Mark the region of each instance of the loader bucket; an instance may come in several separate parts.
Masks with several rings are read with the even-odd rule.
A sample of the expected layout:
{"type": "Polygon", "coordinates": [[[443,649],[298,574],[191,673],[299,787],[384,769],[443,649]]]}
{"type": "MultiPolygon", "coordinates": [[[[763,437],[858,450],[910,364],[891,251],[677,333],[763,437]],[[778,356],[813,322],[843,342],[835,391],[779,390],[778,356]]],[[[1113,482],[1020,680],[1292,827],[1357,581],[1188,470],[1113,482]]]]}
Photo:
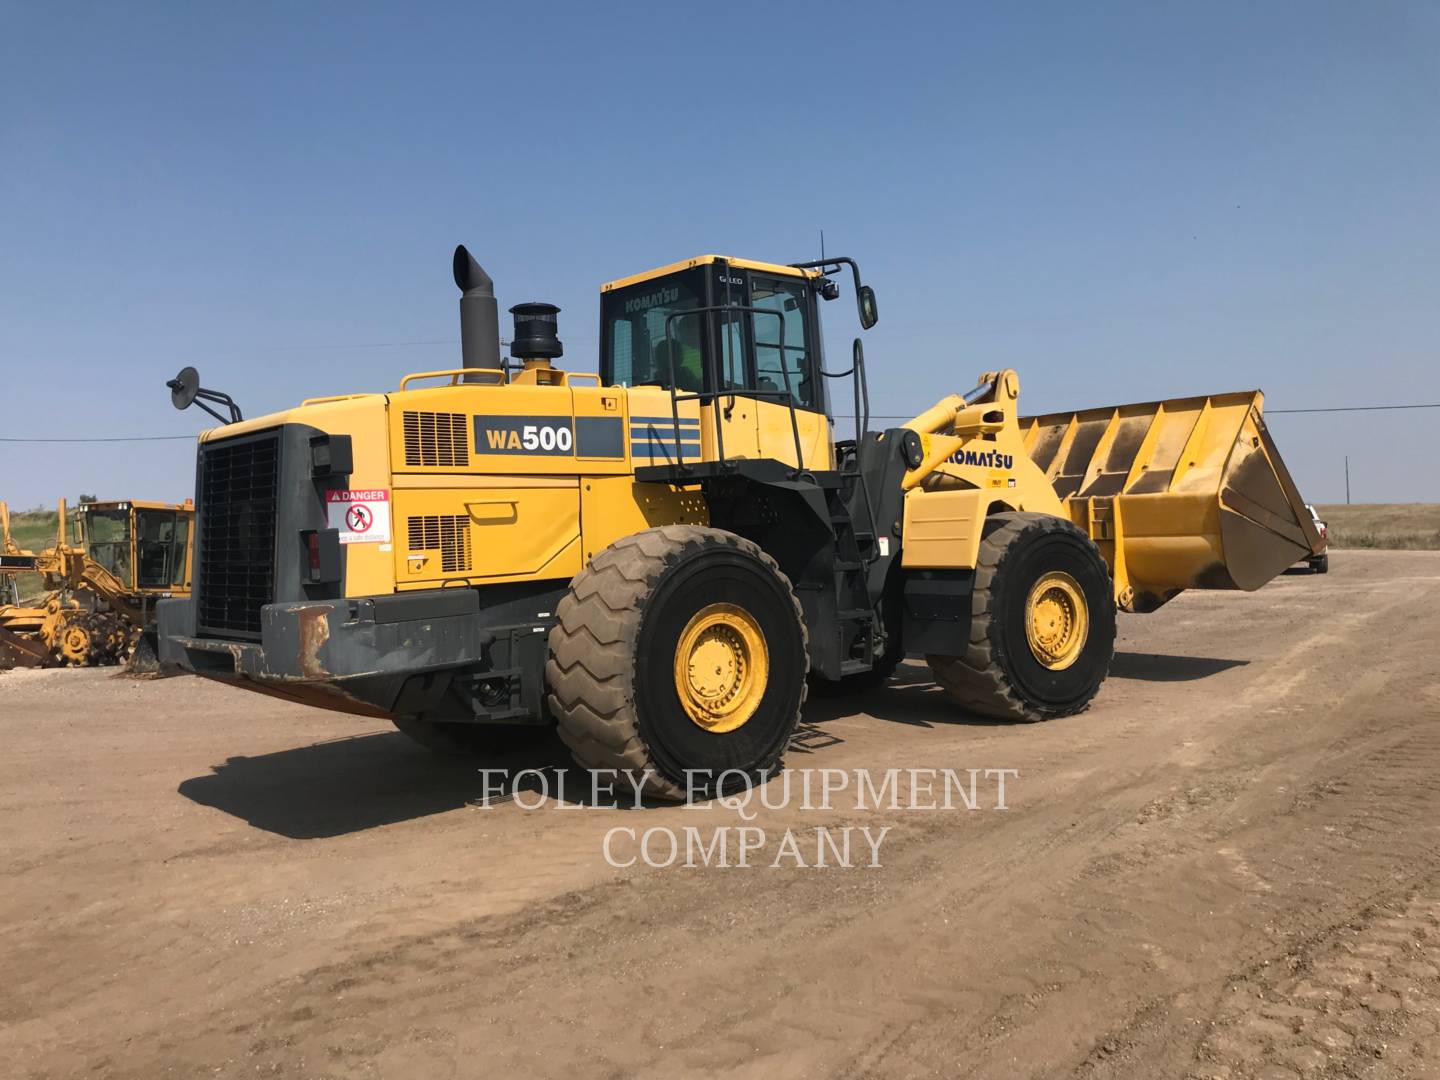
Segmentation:
{"type": "Polygon", "coordinates": [[[1262,419],[1263,393],[1254,391],[1021,418],[1026,451],[1048,477],[1075,522],[1098,543],[1114,575],[1118,604],[1127,611],[1151,611],[1186,588],[1255,590],[1307,555],[1318,554],[1325,547],[1262,419]]]}

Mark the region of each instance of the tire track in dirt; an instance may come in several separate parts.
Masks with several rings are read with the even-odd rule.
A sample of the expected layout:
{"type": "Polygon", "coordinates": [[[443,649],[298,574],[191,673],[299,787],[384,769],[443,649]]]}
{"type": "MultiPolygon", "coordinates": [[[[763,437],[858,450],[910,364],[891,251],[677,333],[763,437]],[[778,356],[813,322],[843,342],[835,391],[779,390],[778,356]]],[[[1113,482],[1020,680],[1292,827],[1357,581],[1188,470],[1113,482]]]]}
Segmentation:
{"type": "MultiPolygon", "coordinates": [[[[891,1026],[868,1051],[862,1051],[853,1062],[852,1076],[902,1071],[928,1063],[936,1067],[944,1052],[928,1046],[934,1032],[948,1032],[941,1042],[953,1041],[955,1027],[963,1023],[968,1028],[963,1044],[967,1056],[984,1058],[987,1048],[1001,1045],[1038,1012],[1045,1011],[1046,1000],[1068,990],[1088,996],[1112,979],[1123,981],[1129,975],[1128,964],[1116,963],[1112,972],[1089,962],[1079,983],[1059,977],[1031,977],[1025,964],[1002,965],[985,971],[986,993],[968,1001],[969,1009],[923,1007],[903,993],[904,978],[879,979],[879,989],[891,991],[913,1016],[903,1026],[891,1026]]],[[[1055,926],[1054,912],[1044,913],[1044,919],[1013,935],[1018,940],[1028,938],[1023,956],[1038,967],[1044,955],[1085,950],[1096,954],[1109,948],[1114,935],[1139,922],[1123,891],[1115,893],[1108,903],[1092,895],[1082,915],[1055,926]],[[1042,936],[1035,931],[1041,925],[1049,932],[1042,936]]],[[[1072,877],[1080,882],[1095,877],[1092,858],[1083,854],[1087,845],[1070,830],[1054,830],[1042,836],[1030,835],[1030,856],[1072,863],[1072,877]]],[[[1180,817],[1187,818],[1185,839],[1155,842],[1125,851],[1121,857],[1123,870],[1143,871],[1156,860],[1194,848],[1188,834],[1195,833],[1195,811],[1206,805],[1190,799],[1180,817]]],[[[774,905],[776,917],[791,923],[768,946],[784,951],[809,931],[820,939],[841,929],[833,919],[808,927],[783,912],[809,908],[805,888],[786,888],[796,895],[774,905]]],[[[945,877],[944,842],[925,831],[907,838],[924,852],[909,869],[916,879],[907,891],[925,879],[945,877]]],[[[711,1044],[717,1035],[713,1021],[671,1031],[665,1043],[673,1054],[711,1044]]],[[[920,900],[877,896],[871,910],[904,922],[935,906],[932,895],[920,900]]],[[[739,1032],[751,1027],[773,1007],[768,999],[754,1008],[733,1010],[721,1023],[721,1029],[739,1032]]],[[[954,906],[958,922],[962,911],[985,922],[994,918],[979,896],[962,894],[954,906]]],[[[869,1025],[864,1011],[840,1008],[843,1029],[857,1030],[869,1025]]],[[[722,978],[714,989],[719,996],[744,993],[743,985],[722,978]]],[[[1238,887],[1242,893],[1255,890],[1254,872],[1217,890],[1238,887]]],[[[1219,878],[1235,877],[1235,859],[1226,856],[1219,878]]],[[[807,997],[803,984],[787,987],[787,996],[807,997]]],[[[1223,804],[1239,787],[1223,790],[1211,803],[1223,804]]],[[[1359,624],[1385,616],[1382,610],[1355,621],[1359,624]]],[[[851,910],[850,918],[864,918],[868,912],[851,910]]],[[[1227,933],[1244,933],[1238,920],[1227,933]]],[[[891,944],[906,952],[906,943],[898,940],[891,944]]],[[[1326,634],[1338,646],[1345,639],[1326,634]]],[[[1243,708],[1255,708],[1253,695],[1243,708]]],[[[536,957],[535,968],[543,968],[543,959],[536,957]]],[[[1112,793],[1124,794],[1123,784],[1112,793]]],[[[1285,694],[1288,686],[1271,692],[1285,694]]],[[[1104,799],[1105,790],[1093,793],[1104,799]]]]}

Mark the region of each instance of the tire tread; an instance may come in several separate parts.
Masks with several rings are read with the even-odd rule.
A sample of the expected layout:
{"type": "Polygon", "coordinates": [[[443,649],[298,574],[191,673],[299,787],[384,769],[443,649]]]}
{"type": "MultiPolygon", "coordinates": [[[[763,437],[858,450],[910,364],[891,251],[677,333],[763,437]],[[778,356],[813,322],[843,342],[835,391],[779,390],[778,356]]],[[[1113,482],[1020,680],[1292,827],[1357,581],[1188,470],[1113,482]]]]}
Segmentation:
{"type": "MultiPolygon", "coordinates": [[[[698,546],[720,545],[742,551],[760,561],[783,585],[801,631],[805,666],[808,671],[808,630],[790,582],[773,558],[751,541],[724,530],[695,525],[666,525],[623,537],[596,556],[576,578],[556,609],[557,622],[550,632],[546,676],[549,709],[557,723],[559,735],[579,765],[587,769],[628,771],[636,776],[649,767],[653,774],[646,782],[647,795],[678,802],[687,796],[683,787],[660,774],[639,728],[631,676],[645,602],[658,586],[668,569],[698,546]]],[[[802,708],[806,697],[805,671],[800,673],[802,708]]]]}
{"type": "Polygon", "coordinates": [[[1007,552],[1021,534],[1031,529],[1072,532],[1091,542],[1070,520],[1038,512],[1005,512],[992,515],[980,544],[975,571],[969,644],[963,656],[926,655],[926,659],[939,685],[950,698],[971,713],[1003,720],[1036,722],[1077,714],[1088,708],[1093,695],[1067,706],[1037,707],[1028,703],[1017,693],[996,653],[991,636],[994,581],[1007,552]]]}

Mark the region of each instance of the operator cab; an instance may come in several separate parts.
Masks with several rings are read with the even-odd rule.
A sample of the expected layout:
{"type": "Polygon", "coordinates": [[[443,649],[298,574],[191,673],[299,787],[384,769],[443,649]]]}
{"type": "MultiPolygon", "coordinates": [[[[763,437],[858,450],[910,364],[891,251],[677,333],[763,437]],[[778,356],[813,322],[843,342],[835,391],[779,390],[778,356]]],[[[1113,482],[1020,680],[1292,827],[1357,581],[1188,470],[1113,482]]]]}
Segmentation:
{"type": "Polygon", "coordinates": [[[188,586],[188,558],[191,511],[168,506],[120,502],[83,504],[78,508],[76,517],[83,545],[89,558],[116,577],[125,588],[139,591],[171,589],[188,586]]]}
{"type": "Polygon", "coordinates": [[[672,387],[682,393],[734,392],[785,407],[825,414],[822,348],[816,301],[825,280],[820,271],[709,255],[602,285],[600,373],[605,385],[672,387]]]}

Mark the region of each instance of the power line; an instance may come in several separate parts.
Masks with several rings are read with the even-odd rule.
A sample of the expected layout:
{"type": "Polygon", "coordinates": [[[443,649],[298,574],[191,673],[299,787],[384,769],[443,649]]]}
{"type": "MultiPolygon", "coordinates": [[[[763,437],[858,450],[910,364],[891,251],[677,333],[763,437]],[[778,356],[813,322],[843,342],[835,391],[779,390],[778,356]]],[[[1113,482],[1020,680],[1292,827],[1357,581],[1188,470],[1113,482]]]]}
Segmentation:
{"type": "Polygon", "coordinates": [[[108,443],[181,440],[196,440],[197,434],[187,435],[115,437],[32,438],[24,437],[0,437],[0,443],[108,443]]]}
{"type": "MultiPolygon", "coordinates": [[[[460,338],[452,339],[431,339],[400,341],[385,341],[330,344],[264,344],[242,348],[229,348],[220,350],[221,355],[249,352],[298,352],[423,347],[456,346],[461,344],[460,338]]],[[[564,339],[577,344],[594,344],[598,339],[588,336],[578,336],[566,334],[564,339]]],[[[512,342],[502,337],[500,343],[502,347],[508,347],[512,342]]]]}
{"type": "MultiPolygon", "coordinates": [[[[199,435],[171,435],[167,436],[88,437],[0,437],[0,443],[107,443],[194,440],[199,435]]],[[[1440,403],[1350,406],[1283,409],[1266,409],[1266,415],[1284,414],[1326,413],[1440,408],[1440,403]]],[[[871,414],[870,420],[907,420],[913,417],[908,414],[871,414]]],[[[833,414],[832,418],[838,420],[855,420],[854,414],[833,414]]]]}
{"type": "MultiPolygon", "coordinates": [[[[1440,408],[1440,403],[1348,406],[1287,409],[1266,408],[1263,413],[1268,416],[1278,414],[1326,413],[1345,412],[1440,408]]],[[[870,413],[870,420],[907,420],[912,418],[913,414],[880,414],[870,413]]],[[[854,414],[833,414],[833,419],[855,419],[854,414]]]]}
{"type": "MultiPolygon", "coordinates": [[[[249,350],[241,349],[222,350],[227,353],[250,351],[265,352],[288,351],[319,351],[444,346],[452,346],[461,345],[459,338],[403,341],[364,342],[344,344],[280,345],[261,345],[249,350]]],[[[597,339],[592,337],[574,336],[566,334],[565,339],[576,343],[593,344],[597,339]]],[[[509,339],[500,338],[501,347],[507,347],[512,343],[509,339]]]]}
{"type": "Polygon", "coordinates": [[[367,342],[348,344],[280,345],[257,346],[256,351],[313,351],[367,349],[454,345],[460,344],[459,339],[437,339],[433,340],[399,341],[389,342],[367,342]]]}
{"type": "Polygon", "coordinates": [[[1268,414],[1286,413],[1284,414],[1342,412],[1440,408],[1440,403],[1430,403],[1428,404],[1371,405],[1365,406],[1301,408],[1295,409],[1268,409],[1264,411],[1268,414]]]}

